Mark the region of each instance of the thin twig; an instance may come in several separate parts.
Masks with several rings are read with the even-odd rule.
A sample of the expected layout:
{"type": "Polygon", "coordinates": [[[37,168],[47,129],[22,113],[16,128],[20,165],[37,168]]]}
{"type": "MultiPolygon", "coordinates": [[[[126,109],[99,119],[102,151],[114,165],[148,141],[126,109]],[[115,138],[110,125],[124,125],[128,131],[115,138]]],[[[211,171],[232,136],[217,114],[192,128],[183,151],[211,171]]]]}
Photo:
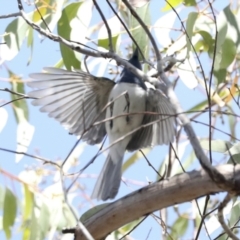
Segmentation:
{"type": "Polygon", "coordinates": [[[29,98],[30,99],[35,99],[37,98],[29,97],[28,95],[21,93],[13,91],[7,88],[0,88],[0,91],[3,91],[11,93],[15,95],[23,97],[27,99],[29,98]]]}
{"type": "Polygon", "coordinates": [[[136,19],[142,27],[146,33],[150,40],[154,49],[156,56],[158,62],[160,62],[162,58],[161,57],[160,53],[157,46],[156,42],[148,28],[141,18],[139,16],[132,6],[131,5],[127,0],[122,0],[122,1],[130,11],[131,13],[136,19]]]}
{"type": "Polygon", "coordinates": [[[25,99],[25,97],[19,97],[21,98],[14,99],[5,103],[1,105],[0,104],[0,108],[12,103],[17,101],[20,100],[25,99]]]}
{"type": "Polygon", "coordinates": [[[119,239],[117,240],[121,240],[125,239],[126,236],[130,235],[130,233],[134,231],[144,220],[145,222],[145,219],[150,215],[145,215],[147,216],[143,217],[143,219],[137,224],[128,232],[123,236],[119,239]]]}
{"type": "MultiPolygon", "coordinates": [[[[212,110],[210,106],[211,106],[211,97],[210,99],[211,93],[211,89],[213,74],[215,62],[217,48],[218,32],[217,24],[216,20],[216,16],[215,16],[213,8],[211,2],[208,0],[209,5],[214,19],[215,27],[215,43],[214,47],[213,56],[212,64],[211,68],[209,81],[208,96],[209,114],[209,126],[212,126],[212,115],[211,110],[212,110]]],[[[211,152],[212,146],[212,130],[213,129],[209,128],[209,154],[211,164],[212,162],[212,150],[211,152]]],[[[206,82],[206,79],[205,80],[206,82]]]]}
{"type": "Polygon", "coordinates": [[[121,58],[116,54],[112,52],[105,52],[97,50],[95,50],[91,51],[85,48],[83,48],[80,46],[90,47],[81,43],[67,40],[63,38],[62,37],[48,32],[43,29],[30,20],[25,12],[24,12],[21,0],[17,0],[20,13],[23,18],[26,22],[28,24],[35,30],[41,34],[56,42],[62,43],[63,44],[68,47],[74,51],[79,52],[86,55],[91,56],[98,58],[106,58],[113,59],[120,65],[122,65],[137,76],[138,77],[143,79],[143,81],[147,81],[151,83],[157,82],[158,80],[149,76],[139,69],[135,67],[130,63],[124,59],[121,58]]]}
{"type": "Polygon", "coordinates": [[[79,219],[79,218],[74,210],[68,200],[67,193],[64,183],[64,177],[63,170],[61,167],[60,172],[60,176],[62,188],[63,193],[64,197],[64,200],[67,205],[75,218],[77,222],[77,226],[79,227],[86,238],[88,240],[94,240],[94,239],[90,233],[87,229],[82,223],[79,219]]]}
{"type": "Polygon", "coordinates": [[[142,59],[145,59],[145,57],[136,40],[135,40],[130,32],[124,22],[119,16],[115,9],[114,9],[109,1],[110,0],[106,0],[106,1],[114,13],[115,15],[119,20],[128,34],[129,36],[132,40],[136,46],[136,47],[140,53],[142,57],[142,59]]]}
{"type": "Polygon", "coordinates": [[[29,154],[24,152],[20,152],[8,149],[2,148],[0,148],[1,151],[9,152],[11,153],[24,155],[28,157],[34,158],[40,160],[44,162],[44,164],[51,164],[57,166],[59,168],[61,168],[61,166],[55,162],[49,160],[38,156],[29,154]]]}
{"type": "Polygon", "coordinates": [[[72,187],[83,172],[88,166],[92,164],[98,155],[98,154],[102,149],[105,143],[106,139],[106,136],[105,139],[104,139],[100,148],[97,153],[84,167],[80,170],[75,178],[71,183],[66,190],[66,192],[70,192],[69,191],[72,187]]]}
{"type": "Polygon", "coordinates": [[[218,219],[221,225],[230,238],[234,240],[240,240],[237,237],[231,230],[227,225],[224,220],[223,214],[223,210],[226,206],[231,200],[231,195],[228,193],[222,202],[220,203],[218,211],[218,219]]]}
{"type": "Polygon", "coordinates": [[[5,15],[0,15],[0,19],[8,18],[13,17],[17,17],[21,16],[20,12],[15,12],[17,13],[13,13],[5,15]]]}
{"type": "Polygon", "coordinates": [[[37,5],[35,1],[34,0],[34,4],[36,8],[39,15],[40,15],[41,19],[46,27],[51,34],[51,31],[48,26],[46,22],[42,16],[41,12],[39,10],[37,5]]]}
{"type": "Polygon", "coordinates": [[[150,162],[142,150],[140,148],[139,152],[140,151],[147,162],[150,167],[152,168],[159,177],[161,180],[162,178],[162,176],[160,174],[154,167],[150,162]]]}
{"type": "MultiPolygon", "coordinates": [[[[210,198],[208,194],[205,199],[204,209],[203,210],[203,214],[201,214],[201,212],[197,199],[195,200],[198,210],[199,214],[201,217],[201,221],[199,225],[197,233],[195,237],[195,240],[197,240],[199,238],[200,232],[202,228],[202,224],[203,226],[204,224],[205,230],[209,238],[210,239],[211,239],[204,220],[205,220],[205,218],[211,213],[206,214],[207,208],[208,203],[210,198]]],[[[215,208],[214,212],[216,210],[215,208]]]]}
{"type": "Polygon", "coordinates": [[[111,30],[105,17],[98,4],[96,0],[91,0],[93,1],[95,6],[101,17],[104,23],[108,33],[109,45],[109,50],[110,52],[114,52],[112,40],[112,35],[111,30]]]}

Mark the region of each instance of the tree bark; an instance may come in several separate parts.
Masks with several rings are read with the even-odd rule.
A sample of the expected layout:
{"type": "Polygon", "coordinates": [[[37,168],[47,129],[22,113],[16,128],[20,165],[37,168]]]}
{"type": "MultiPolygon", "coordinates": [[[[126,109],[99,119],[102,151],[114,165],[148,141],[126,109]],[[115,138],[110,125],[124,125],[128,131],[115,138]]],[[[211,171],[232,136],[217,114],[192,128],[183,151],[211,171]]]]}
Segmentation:
{"type": "MultiPolygon", "coordinates": [[[[224,191],[213,182],[204,170],[200,170],[198,171],[194,171],[177,175],[169,179],[149,185],[130,194],[110,204],[92,216],[83,223],[95,239],[101,239],[107,236],[108,234],[124,225],[149,213],[177,204],[193,200],[202,196],[209,194],[219,193],[224,191]]],[[[240,174],[240,165],[233,166],[233,165],[228,164],[219,166],[216,169],[228,180],[232,180],[234,179],[239,182],[240,174]]],[[[86,239],[79,229],[76,227],[75,236],[75,240],[81,240],[86,239]]]]}

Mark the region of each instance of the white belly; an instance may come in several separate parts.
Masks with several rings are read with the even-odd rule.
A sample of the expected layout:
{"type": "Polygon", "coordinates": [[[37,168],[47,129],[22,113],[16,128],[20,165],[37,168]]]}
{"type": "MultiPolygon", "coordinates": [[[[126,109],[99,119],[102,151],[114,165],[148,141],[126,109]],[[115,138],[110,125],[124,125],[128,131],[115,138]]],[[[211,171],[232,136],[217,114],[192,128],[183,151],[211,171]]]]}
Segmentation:
{"type": "MultiPolygon", "coordinates": [[[[106,121],[106,130],[109,137],[109,142],[111,143],[124,136],[134,130],[138,128],[142,123],[143,118],[143,114],[135,114],[131,115],[131,113],[144,112],[146,105],[146,92],[142,88],[137,85],[128,83],[119,83],[114,86],[111,92],[109,99],[109,102],[116,99],[111,106],[107,108],[106,118],[113,117],[112,121],[106,121]],[[120,95],[127,91],[127,94],[120,96],[120,95]],[[125,116],[117,117],[121,115],[125,116]]],[[[131,134],[130,136],[124,138],[124,142],[125,148],[126,147],[131,138],[131,134]]]]}

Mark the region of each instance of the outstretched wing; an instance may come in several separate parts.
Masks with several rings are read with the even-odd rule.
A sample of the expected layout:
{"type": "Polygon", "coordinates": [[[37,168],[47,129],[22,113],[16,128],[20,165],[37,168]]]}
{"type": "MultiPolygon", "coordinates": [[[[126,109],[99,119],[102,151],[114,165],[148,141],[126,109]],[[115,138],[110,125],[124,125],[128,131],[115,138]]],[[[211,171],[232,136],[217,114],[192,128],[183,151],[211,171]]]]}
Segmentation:
{"type": "Polygon", "coordinates": [[[94,122],[102,121],[106,115],[106,110],[103,110],[108,101],[109,94],[115,83],[109,79],[96,77],[85,72],[79,71],[74,72],[55,68],[43,68],[47,73],[35,73],[30,75],[30,77],[36,80],[28,83],[28,86],[32,88],[37,88],[37,90],[31,91],[28,95],[35,98],[32,102],[32,105],[41,106],[40,111],[49,113],[49,117],[53,117],[58,121],[71,133],[83,137],[81,138],[91,144],[100,143],[106,134],[105,124],[103,123],[91,127],[94,122]]]}
{"type": "Polygon", "coordinates": [[[127,150],[132,151],[139,149],[153,146],[157,145],[168,144],[174,139],[175,131],[175,114],[173,109],[169,101],[159,90],[151,89],[147,89],[146,111],[149,114],[145,114],[143,119],[142,128],[136,132],[127,147],[127,150]]]}

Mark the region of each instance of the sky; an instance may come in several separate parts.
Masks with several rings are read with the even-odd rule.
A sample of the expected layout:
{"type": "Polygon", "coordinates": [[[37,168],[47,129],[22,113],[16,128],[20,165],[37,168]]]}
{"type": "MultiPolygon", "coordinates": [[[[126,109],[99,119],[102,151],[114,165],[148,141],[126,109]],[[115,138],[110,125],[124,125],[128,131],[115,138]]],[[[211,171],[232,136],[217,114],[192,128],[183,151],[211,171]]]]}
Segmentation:
{"type": "MultiPolygon", "coordinates": [[[[28,148],[27,153],[32,154],[36,154],[53,161],[58,161],[64,159],[76,142],[77,138],[71,135],[57,122],[38,110],[38,108],[31,105],[31,100],[27,100],[29,111],[29,122],[35,129],[33,138],[28,148]]],[[[0,88],[9,88],[10,84],[7,81],[8,75],[6,69],[8,68],[16,74],[20,76],[25,80],[29,79],[28,74],[36,72],[40,72],[43,67],[55,65],[61,57],[60,52],[59,45],[48,39],[40,40],[35,32],[34,49],[31,63],[27,66],[27,62],[31,54],[25,43],[23,45],[19,54],[12,60],[4,63],[0,68],[0,88]]],[[[149,181],[156,181],[156,175],[143,158],[142,158],[123,174],[124,179],[134,180],[136,184],[128,183],[127,185],[122,182],[117,199],[144,185],[149,181]]],[[[15,154],[0,151],[0,167],[12,174],[18,176],[24,169],[28,169],[39,164],[38,160],[27,157],[23,157],[17,164],[15,154]]],[[[0,134],[0,147],[13,150],[16,150],[16,146],[17,124],[10,104],[4,107],[8,115],[8,119],[6,124],[0,134]]],[[[203,100],[206,96],[199,89],[193,90],[189,90],[180,80],[176,92],[184,109],[188,109],[193,106],[201,99],[203,100]]],[[[85,170],[84,177],[78,180],[81,185],[85,187],[87,195],[91,194],[96,178],[99,173],[106,154],[102,154],[96,161],[85,170]]],[[[161,228],[159,228],[158,223],[149,217],[133,234],[134,239],[146,239],[149,229],[155,229],[154,234],[160,235],[161,228]]],[[[88,146],[81,142],[80,145],[84,150],[80,156],[76,168],[68,170],[71,172],[76,172],[86,164],[97,152],[99,146],[88,146]]],[[[152,164],[158,169],[168,150],[167,146],[157,146],[148,154],[148,158],[152,160],[152,164]]],[[[4,8],[0,8],[0,15],[16,12],[18,12],[16,0],[8,0],[8,4],[5,3],[4,8]]],[[[160,10],[164,5],[155,0],[151,4],[151,8],[153,13],[152,18],[153,23],[163,14],[160,10]]],[[[82,199],[83,205],[80,209],[79,214],[82,214],[87,208],[91,207],[85,196],[82,192],[78,192],[73,202],[77,205],[78,199],[82,199]]],[[[206,137],[208,132],[207,128],[200,125],[193,124],[197,134],[202,137],[206,137]]],[[[6,27],[13,19],[9,18],[0,20],[0,35],[4,32],[6,27]]],[[[0,176],[0,185],[12,187],[14,183],[4,176],[0,176]]],[[[10,100],[10,94],[6,92],[0,92],[0,104],[10,100]]],[[[182,153],[182,159],[185,160],[191,151],[191,148],[185,144],[187,149],[182,153]]],[[[191,203],[186,203],[180,211],[185,211],[191,209],[191,203]]],[[[188,170],[199,169],[199,165],[196,161],[188,170]]],[[[171,210],[170,222],[174,220],[176,214],[171,210]]],[[[21,189],[15,188],[16,194],[21,194],[21,189]]],[[[221,138],[223,135],[216,133],[215,137],[221,138]]],[[[26,94],[30,89],[26,86],[25,90],[26,94]]],[[[182,133],[183,140],[186,139],[185,133],[182,133]]],[[[125,156],[126,160],[131,154],[127,153],[125,156]]],[[[206,115],[201,118],[207,122],[206,115]]],[[[150,234],[149,239],[154,239],[153,235],[150,234]]],[[[191,231],[186,235],[191,238],[191,231]]],[[[94,16],[96,22],[100,19],[94,16]]],[[[97,74],[96,68],[92,74],[97,74]]],[[[221,9],[223,5],[217,7],[221,9]]],[[[182,148],[184,150],[184,142],[182,148]]]]}

